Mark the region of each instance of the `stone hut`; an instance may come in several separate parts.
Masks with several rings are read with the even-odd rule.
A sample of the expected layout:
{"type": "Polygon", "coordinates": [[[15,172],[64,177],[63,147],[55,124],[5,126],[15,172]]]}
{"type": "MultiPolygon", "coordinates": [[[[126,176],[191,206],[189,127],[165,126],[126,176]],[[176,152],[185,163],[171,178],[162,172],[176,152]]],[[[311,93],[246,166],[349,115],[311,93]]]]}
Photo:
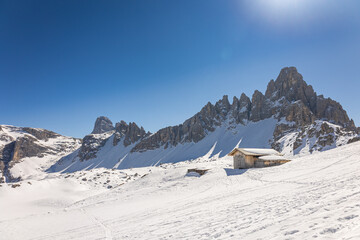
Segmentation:
{"type": "Polygon", "coordinates": [[[257,168],[274,166],[283,164],[290,161],[283,157],[283,155],[277,151],[273,149],[246,148],[236,148],[227,155],[233,157],[234,165],[234,169],[257,168]]]}

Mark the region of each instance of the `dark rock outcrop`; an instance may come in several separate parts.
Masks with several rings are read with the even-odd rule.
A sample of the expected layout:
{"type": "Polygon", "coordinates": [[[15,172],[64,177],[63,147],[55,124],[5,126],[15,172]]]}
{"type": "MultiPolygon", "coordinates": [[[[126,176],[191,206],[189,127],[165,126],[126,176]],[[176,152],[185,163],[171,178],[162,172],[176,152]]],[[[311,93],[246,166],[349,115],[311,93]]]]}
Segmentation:
{"type": "Polygon", "coordinates": [[[138,143],[132,150],[132,152],[150,150],[158,148],[162,146],[166,148],[169,146],[175,146],[180,143],[189,142],[197,142],[203,139],[206,135],[208,131],[214,131],[216,126],[220,126],[225,119],[232,108],[228,100],[228,96],[226,95],[214,105],[209,102],[209,103],[202,108],[200,112],[196,114],[191,118],[187,119],[184,123],[177,126],[163,128],[154,134],[138,143]]]}
{"type": "Polygon", "coordinates": [[[138,127],[136,123],[132,122],[131,121],[128,125],[125,121],[119,121],[121,122],[117,123],[116,122],[115,131],[116,129],[114,138],[113,143],[114,146],[117,145],[119,141],[123,138],[124,138],[124,145],[125,147],[130,145],[150,135],[150,132],[146,132],[143,127],[138,127]]]}
{"type": "MultiPolygon", "coordinates": [[[[106,143],[110,137],[113,137],[112,144],[115,147],[123,140],[122,144],[126,147],[139,141],[147,137],[152,133],[146,132],[143,127],[139,127],[136,123],[132,122],[128,124],[124,121],[118,122],[112,130],[116,130],[114,132],[106,131],[101,127],[101,122],[103,117],[99,117],[96,121],[94,130],[97,134],[91,134],[84,137],[82,141],[82,145],[79,150],[78,155],[80,161],[90,160],[88,159],[96,158],[98,152],[106,143]],[[103,129],[101,131],[95,131],[95,129],[103,129]],[[98,128],[96,126],[100,126],[98,128]]],[[[106,118],[107,123],[112,122],[106,118]]],[[[111,129],[109,123],[107,129],[111,129]]]]}
{"type": "Polygon", "coordinates": [[[12,155],[12,162],[17,162],[26,157],[32,157],[36,156],[41,158],[42,157],[43,157],[47,150],[47,148],[40,145],[36,143],[37,139],[33,137],[27,136],[26,136],[18,138],[15,142],[15,143],[12,155]]]}
{"type": "Polygon", "coordinates": [[[108,139],[106,136],[104,136],[100,137],[96,135],[91,134],[89,135],[88,135],[83,138],[81,147],[80,147],[78,155],[80,159],[80,161],[88,160],[96,157],[96,153],[98,152],[101,147],[103,147],[108,139]]]}
{"type": "Polygon", "coordinates": [[[34,136],[36,139],[43,140],[47,141],[48,139],[53,138],[59,137],[60,135],[54,132],[48,130],[42,129],[38,129],[34,128],[24,127],[22,130],[34,136]]]}
{"type": "Polygon", "coordinates": [[[350,120],[346,112],[339,103],[329,98],[324,98],[321,94],[318,97],[312,86],[307,84],[303,79],[302,75],[298,73],[296,67],[288,67],[282,69],[276,81],[271,80],[267,88],[265,96],[270,101],[274,102],[284,98],[288,104],[285,105],[292,105],[288,111],[282,104],[282,114],[278,117],[284,117],[288,119],[292,118],[290,115],[294,116],[294,112],[290,110],[294,110],[294,106],[292,104],[296,102],[301,105],[300,110],[303,116],[299,122],[302,125],[312,123],[316,119],[320,119],[328,121],[332,123],[340,125],[351,130],[355,130],[354,122],[350,120]]]}
{"type": "Polygon", "coordinates": [[[108,117],[101,116],[97,118],[95,123],[94,128],[91,134],[99,134],[113,130],[114,130],[114,128],[113,124],[110,119],[106,118],[108,117]]]}

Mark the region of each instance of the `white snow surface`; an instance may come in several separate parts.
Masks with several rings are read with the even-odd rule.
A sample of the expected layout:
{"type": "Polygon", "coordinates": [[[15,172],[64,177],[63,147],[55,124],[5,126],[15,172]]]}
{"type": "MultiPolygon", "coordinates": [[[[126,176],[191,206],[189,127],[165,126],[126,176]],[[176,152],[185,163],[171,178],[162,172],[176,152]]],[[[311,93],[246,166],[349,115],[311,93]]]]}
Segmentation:
{"type": "Polygon", "coordinates": [[[244,151],[254,154],[259,155],[277,155],[275,154],[279,155],[280,153],[273,149],[267,149],[251,148],[243,148],[244,151]]]}
{"type": "Polygon", "coordinates": [[[265,156],[260,156],[259,159],[262,160],[276,161],[277,160],[286,160],[288,159],[283,156],[275,155],[267,155],[265,156]]]}
{"type": "Polygon", "coordinates": [[[243,170],[231,170],[232,158],[206,155],[191,161],[161,164],[157,167],[146,167],[123,170],[110,170],[101,168],[64,174],[51,173],[43,179],[22,181],[18,187],[12,189],[11,184],[0,184],[0,239],[88,239],[254,239],[360,239],[360,141],[330,150],[298,158],[281,166],[243,170]],[[188,168],[205,168],[209,171],[202,176],[186,175],[188,168]],[[106,187],[111,183],[112,188],[106,187]]]}

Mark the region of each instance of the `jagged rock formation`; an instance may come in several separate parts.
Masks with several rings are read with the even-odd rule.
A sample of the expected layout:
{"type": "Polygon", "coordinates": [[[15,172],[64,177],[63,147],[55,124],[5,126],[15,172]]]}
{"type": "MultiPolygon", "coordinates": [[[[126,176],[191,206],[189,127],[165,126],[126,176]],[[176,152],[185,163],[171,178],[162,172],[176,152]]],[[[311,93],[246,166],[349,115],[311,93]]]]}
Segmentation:
{"type": "Polygon", "coordinates": [[[138,127],[136,123],[132,122],[131,121],[128,125],[125,121],[121,121],[118,123],[116,123],[115,130],[115,134],[113,142],[113,145],[116,146],[123,137],[124,140],[123,144],[126,147],[150,135],[150,132],[146,132],[143,127],[138,127]]]}
{"type": "Polygon", "coordinates": [[[11,175],[11,168],[16,164],[23,161],[26,158],[42,158],[46,156],[62,156],[76,150],[80,145],[81,140],[69,137],[65,137],[53,132],[43,129],[23,127],[4,126],[0,126],[0,172],[2,172],[4,182],[5,177],[9,181],[15,181],[19,179],[11,175]]]}
{"type": "Polygon", "coordinates": [[[95,123],[94,128],[91,134],[99,134],[114,130],[114,127],[112,121],[106,117],[102,116],[101,116],[97,118],[95,123]]]}
{"type": "Polygon", "coordinates": [[[96,153],[98,152],[100,148],[104,146],[107,140],[108,140],[109,134],[104,133],[102,134],[92,134],[88,135],[83,138],[81,147],[80,148],[78,154],[80,161],[88,160],[96,157],[96,153]]]}
{"type": "Polygon", "coordinates": [[[130,122],[128,125],[125,121],[121,121],[115,124],[115,128],[105,131],[105,129],[110,129],[110,125],[111,121],[106,117],[98,117],[95,123],[94,132],[101,132],[97,134],[93,133],[84,137],[82,143],[82,145],[79,150],[78,155],[80,161],[89,160],[97,157],[97,152],[103,147],[110,137],[112,137],[112,144],[115,148],[120,142],[126,147],[139,141],[145,138],[150,135],[150,132],[146,132],[143,127],[138,127],[136,123],[130,122]]]}
{"type": "MultiPolygon", "coordinates": [[[[346,112],[339,103],[329,98],[325,99],[322,95],[317,96],[311,85],[308,85],[303,79],[302,75],[298,73],[296,67],[291,67],[282,69],[276,81],[270,81],[265,96],[271,101],[278,101],[284,98],[286,107],[296,104],[294,107],[299,109],[292,112],[300,112],[305,113],[305,118],[302,118],[299,123],[303,125],[313,123],[315,119],[321,119],[326,120],[332,123],[337,124],[349,129],[355,130],[355,125],[352,119],[350,120],[346,112]]],[[[282,113],[284,117],[290,117],[295,114],[287,114],[288,110],[282,113]]],[[[283,104],[280,108],[284,108],[283,104]]]]}

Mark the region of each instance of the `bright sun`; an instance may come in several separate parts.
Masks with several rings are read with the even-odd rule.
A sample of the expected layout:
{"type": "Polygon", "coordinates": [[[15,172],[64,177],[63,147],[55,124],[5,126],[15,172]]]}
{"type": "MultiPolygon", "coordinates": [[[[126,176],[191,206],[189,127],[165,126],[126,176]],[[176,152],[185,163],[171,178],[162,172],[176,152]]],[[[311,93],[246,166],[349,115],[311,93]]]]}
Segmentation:
{"type": "Polygon", "coordinates": [[[284,26],[295,25],[304,23],[309,21],[309,16],[316,6],[319,6],[319,4],[322,0],[315,1],[311,0],[246,0],[242,2],[247,12],[251,17],[257,21],[260,21],[267,24],[279,27],[284,26]]]}

